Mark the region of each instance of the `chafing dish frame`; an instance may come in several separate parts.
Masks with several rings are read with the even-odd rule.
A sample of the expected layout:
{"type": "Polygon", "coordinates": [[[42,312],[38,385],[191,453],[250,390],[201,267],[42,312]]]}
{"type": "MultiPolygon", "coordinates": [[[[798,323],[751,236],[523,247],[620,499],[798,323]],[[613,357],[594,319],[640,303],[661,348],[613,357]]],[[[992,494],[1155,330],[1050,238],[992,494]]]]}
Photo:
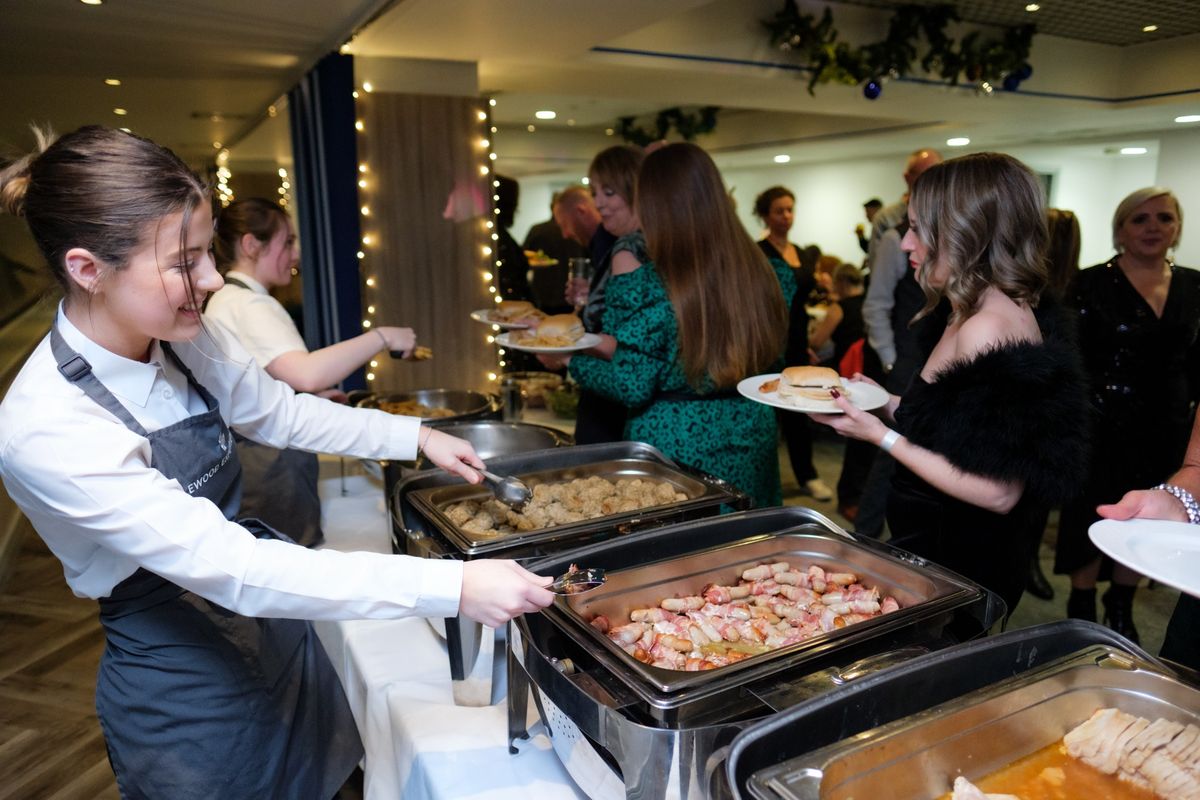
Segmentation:
{"type": "Polygon", "coordinates": [[[424,388],[409,391],[386,393],[369,392],[354,399],[354,406],[369,408],[379,408],[380,402],[395,402],[409,400],[431,407],[450,408],[456,412],[453,416],[422,418],[427,425],[436,426],[474,419],[499,418],[501,409],[498,397],[494,394],[461,389],[424,388]]]}
{"type": "Polygon", "coordinates": [[[757,773],[839,742],[850,740],[899,720],[924,713],[931,708],[1061,659],[1073,657],[1086,648],[1103,645],[1156,671],[1172,676],[1173,672],[1132,643],[1102,625],[1076,620],[1066,620],[1012,631],[974,641],[968,641],[894,665],[849,684],[839,692],[815,696],[772,717],[746,727],[734,738],[724,762],[725,778],[735,800],[754,796],[749,784],[757,773]]]}
{"type": "Polygon", "coordinates": [[[742,729],[796,703],[857,680],[883,667],[956,642],[950,628],[976,635],[996,625],[1005,613],[999,597],[922,559],[889,546],[846,533],[818,512],[796,506],[750,511],[643,532],[589,546],[529,565],[548,574],[572,561],[613,571],[635,563],[669,560],[744,540],[768,540],[776,533],[813,525],[856,545],[923,570],[929,570],[972,589],[957,608],[947,607],[920,620],[911,614],[905,624],[846,629],[856,635],[826,639],[803,651],[762,660],[740,671],[726,668],[699,673],[704,683],[664,694],[577,627],[584,623],[556,607],[515,619],[509,626],[509,741],[528,736],[525,724],[528,698],[533,697],[558,749],[561,743],[582,737],[624,780],[628,797],[719,797],[724,790],[723,756],[730,743],[742,729]]]}

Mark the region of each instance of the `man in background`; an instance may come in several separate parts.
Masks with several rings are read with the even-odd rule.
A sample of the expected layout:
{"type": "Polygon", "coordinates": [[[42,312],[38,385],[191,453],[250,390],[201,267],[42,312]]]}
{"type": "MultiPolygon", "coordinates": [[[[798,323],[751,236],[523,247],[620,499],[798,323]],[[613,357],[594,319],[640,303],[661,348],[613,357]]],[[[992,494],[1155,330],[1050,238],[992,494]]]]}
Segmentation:
{"type": "MultiPolygon", "coordinates": [[[[882,201],[878,198],[871,198],[863,204],[864,213],[868,223],[873,224],[876,215],[883,206],[882,201]]],[[[870,240],[865,234],[865,227],[861,223],[855,226],[855,232],[861,248],[864,253],[868,253],[870,240]]]]}
{"type": "MultiPolygon", "coordinates": [[[[867,358],[867,363],[878,363],[876,374],[867,373],[892,393],[902,396],[944,330],[947,314],[944,304],[914,326],[908,324],[925,303],[925,297],[900,243],[908,229],[907,205],[912,186],[922,173],[943,160],[936,150],[924,148],[914,151],[906,160],[903,176],[908,189],[900,201],[881,209],[875,214],[867,258],[870,280],[862,311],[869,347],[878,360],[867,358]]],[[[883,451],[877,451],[856,510],[855,527],[858,532],[877,538],[882,535],[886,513],[886,502],[894,466],[894,460],[883,451]]]]}

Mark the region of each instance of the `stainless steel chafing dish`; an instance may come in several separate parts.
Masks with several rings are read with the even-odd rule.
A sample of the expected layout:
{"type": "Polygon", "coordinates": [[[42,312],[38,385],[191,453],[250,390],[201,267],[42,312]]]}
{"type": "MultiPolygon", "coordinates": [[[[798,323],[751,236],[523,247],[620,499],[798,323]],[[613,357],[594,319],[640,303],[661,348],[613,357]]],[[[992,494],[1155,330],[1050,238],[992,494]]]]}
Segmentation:
{"type": "MultiPolygon", "coordinates": [[[[639,476],[669,482],[688,496],[685,501],[573,523],[506,535],[476,534],[462,530],[442,513],[447,505],[467,498],[488,496],[486,488],[467,485],[460,479],[438,470],[418,473],[402,478],[389,495],[393,527],[393,548],[396,552],[425,557],[467,559],[495,557],[529,560],[639,530],[717,514],[723,507],[746,508],[750,501],[746,495],[720,479],[672,462],[652,446],[633,441],[542,450],[491,459],[489,469],[500,474],[511,474],[533,483],[596,475],[613,478],[639,476]]],[[[469,674],[477,656],[482,630],[480,625],[460,617],[445,622],[452,677],[457,681],[469,674]]]]}
{"type": "Polygon", "coordinates": [[[510,625],[509,702],[510,739],[523,735],[530,689],[567,769],[588,750],[622,777],[628,797],[720,797],[724,778],[719,768],[721,750],[745,726],[886,666],[986,632],[1005,612],[996,596],[948,571],[883,544],[852,536],[815,511],[793,507],[753,511],[683,524],[596,544],[529,565],[540,572],[559,574],[571,563],[607,569],[608,584],[586,595],[562,598],[541,614],[521,616],[510,625]],[[603,613],[616,623],[634,607],[650,605],[675,594],[693,594],[707,582],[729,583],[745,567],[776,560],[819,564],[828,570],[849,571],[900,601],[901,610],[714,670],[690,673],[656,668],[634,660],[587,623],[594,614],[603,613]]]}
{"type": "Polygon", "coordinates": [[[441,425],[471,419],[499,418],[500,407],[496,396],[475,391],[437,388],[428,388],[396,393],[369,393],[354,398],[354,404],[360,407],[379,408],[381,403],[411,401],[430,408],[445,408],[454,412],[451,416],[429,418],[429,424],[441,425]]]}
{"type": "Polygon", "coordinates": [[[1139,659],[1111,645],[1096,645],[1037,669],[906,718],[755,773],[749,782],[750,793],[759,800],[846,800],[857,797],[935,798],[949,791],[957,774],[974,782],[1056,742],[1100,708],[1111,707],[1148,719],[1163,718],[1183,723],[1200,724],[1200,692],[1164,672],[1161,666],[1139,659]]]}
{"type": "Polygon", "coordinates": [[[861,679],[837,693],[814,697],[743,731],[732,742],[724,768],[733,797],[763,800],[866,797],[933,798],[947,791],[958,773],[974,781],[1050,744],[1102,706],[1115,706],[1131,714],[1200,722],[1200,693],[1131,643],[1101,625],[1071,620],[1014,631],[927,654],[861,679]]]}

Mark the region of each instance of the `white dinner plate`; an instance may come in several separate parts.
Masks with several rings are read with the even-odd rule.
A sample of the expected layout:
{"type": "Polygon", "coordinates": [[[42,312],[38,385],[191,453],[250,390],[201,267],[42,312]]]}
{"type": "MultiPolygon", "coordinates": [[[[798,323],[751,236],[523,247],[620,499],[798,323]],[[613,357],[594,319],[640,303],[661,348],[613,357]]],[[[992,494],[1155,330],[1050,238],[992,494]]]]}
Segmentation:
{"type": "Polygon", "coordinates": [[[484,324],[497,326],[503,330],[520,329],[527,329],[533,326],[531,323],[519,322],[510,322],[498,321],[491,319],[489,315],[493,310],[485,308],[474,311],[470,313],[470,319],[484,324]]]}
{"type": "Polygon", "coordinates": [[[1089,529],[1089,535],[1093,543],[1105,554],[1146,576],[1200,598],[1200,527],[1187,523],[1161,520],[1139,519],[1123,521],[1104,519],[1093,524],[1089,529]]]}
{"type": "MultiPolygon", "coordinates": [[[[763,384],[780,377],[779,373],[760,375],[744,379],[738,383],[737,389],[740,394],[751,400],[782,409],[804,413],[823,413],[838,414],[843,413],[833,400],[825,401],[794,397],[781,397],[777,391],[763,392],[760,388],[763,384]]],[[[863,410],[871,410],[886,405],[889,399],[889,394],[885,389],[866,382],[852,382],[842,378],[843,392],[854,406],[863,410]]]]}
{"type": "Polygon", "coordinates": [[[514,334],[504,333],[496,336],[496,342],[502,346],[525,352],[536,353],[554,354],[570,353],[594,347],[601,342],[601,337],[593,333],[586,333],[574,343],[566,346],[554,347],[533,346],[524,344],[514,340],[514,334]]]}

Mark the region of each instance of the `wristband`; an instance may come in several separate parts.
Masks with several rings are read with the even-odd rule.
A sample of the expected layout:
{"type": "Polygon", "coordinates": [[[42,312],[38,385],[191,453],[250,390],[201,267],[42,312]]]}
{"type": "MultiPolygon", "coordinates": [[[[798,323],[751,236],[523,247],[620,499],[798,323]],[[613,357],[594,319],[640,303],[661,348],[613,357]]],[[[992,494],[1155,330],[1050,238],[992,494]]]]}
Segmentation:
{"type": "Polygon", "coordinates": [[[384,336],[379,328],[373,329],[376,334],[378,334],[383,344],[383,348],[387,350],[391,350],[389,344],[385,336],[384,336]]]}
{"type": "Polygon", "coordinates": [[[886,452],[890,452],[898,440],[902,438],[899,432],[893,429],[889,429],[879,444],[880,449],[886,452]]]}
{"type": "Polygon", "coordinates": [[[1166,483],[1162,483],[1152,488],[1155,490],[1165,491],[1178,499],[1184,507],[1188,518],[1188,522],[1192,524],[1200,524],[1200,506],[1190,492],[1176,485],[1166,483]]]}
{"type": "Polygon", "coordinates": [[[425,435],[423,440],[419,442],[418,449],[418,453],[423,453],[425,448],[432,433],[432,428],[428,427],[424,427],[424,431],[425,435]]]}

